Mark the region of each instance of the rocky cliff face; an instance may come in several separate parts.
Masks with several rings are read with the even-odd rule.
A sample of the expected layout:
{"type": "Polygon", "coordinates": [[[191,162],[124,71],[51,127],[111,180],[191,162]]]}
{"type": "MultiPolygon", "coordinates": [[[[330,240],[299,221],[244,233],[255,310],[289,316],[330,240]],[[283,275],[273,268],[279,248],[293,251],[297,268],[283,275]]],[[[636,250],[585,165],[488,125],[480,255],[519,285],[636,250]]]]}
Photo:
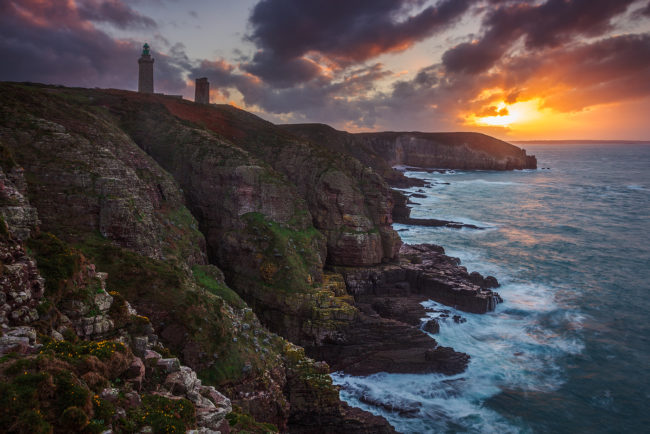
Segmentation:
{"type": "Polygon", "coordinates": [[[37,307],[45,288],[45,280],[40,276],[35,262],[25,251],[24,241],[28,239],[33,232],[38,230],[38,216],[35,208],[31,206],[25,196],[23,171],[19,169],[11,157],[7,149],[1,149],[6,157],[2,163],[11,172],[11,180],[6,175],[4,171],[0,166],[0,324],[11,325],[25,325],[37,321],[39,317],[37,307]]]}
{"type": "Polygon", "coordinates": [[[391,186],[405,188],[413,186],[420,186],[424,184],[421,180],[405,177],[403,173],[393,168],[385,158],[375,152],[373,148],[365,144],[357,135],[342,131],[337,130],[325,124],[287,124],[278,126],[295,135],[311,142],[314,146],[324,148],[338,153],[350,155],[365,165],[372,168],[391,186]]]}
{"type": "Polygon", "coordinates": [[[525,151],[515,146],[489,136],[477,133],[431,133],[409,132],[384,132],[380,133],[363,133],[355,135],[368,147],[378,154],[391,166],[402,165],[418,167],[434,168],[496,170],[534,169],[538,166],[535,157],[526,155],[525,151]]]}
{"type": "Polygon", "coordinates": [[[263,161],[211,132],[187,126],[169,113],[162,104],[140,101],[136,104],[112,102],[112,110],[123,120],[123,126],[138,144],[174,175],[184,190],[191,210],[198,218],[201,228],[206,235],[210,256],[225,272],[228,283],[239,292],[272,330],[299,344],[316,344],[337,334],[354,312],[354,308],[322,287],[322,272],[327,254],[326,238],[312,225],[312,217],[306,203],[291,182],[263,161]]]}
{"type": "MultiPolygon", "coordinates": [[[[421,329],[422,301],[431,298],[471,312],[487,312],[500,300],[491,290],[496,281],[469,272],[435,246],[404,247],[392,227],[393,194],[376,171],[347,154],[359,137],[346,135],[339,149],[301,138],[233,107],[198,105],[171,98],[127,92],[0,84],[0,250],[2,286],[0,317],[7,333],[3,344],[29,362],[44,345],[53,364],[64,363],[77,385],[101,399],[95,411],[87,400],[73,405],[70,414],[98,415],[103,405],[115,406],[116,419],[95,418],[118,432],[134,429],[122,427],[137,413],[186,398],[193,415],[181,420],[183,428],[223,429],[227,404],[207,386],[217,387],[234,405],[227,422],[234,431],[265,432],[274,429],[292,432],[393,432],[385,420],[342,404],[328,374],[329,366],[355,374],[437,372],[451,374],[464,371],[470,356],[440,346],[421,329]],[[79,369],[77,360],[60,359],[65,354],[78,354],[83,361],[110,347],[92,370],[79,369]],[[106,381],[131,383],[130,390],[106,390],[106,381]],[[120,397],[134,390],[141,404],[127,403],[120,397]]],[[[13,385],[17,370],[1,361],[0,376],[13,385]]],[[[44,418],[49,425],[60,419],[67,408],[44,418]]],[[[46,370],[39,360],[28,369],[29,374],[46,370]]],[[[376,152],[368,161],[388,167],[376,152]]]]}
{"type": "MultiPolygon", "coordinates": [[[[0,216],[16,216],[13,232],[32,235],[40,217],[42,228],[56,235],[41,234],[29,241],[46,283],[44,299],[22,297],[19,291],[7,291],[8,319],[19,309],[32,319],[39,306],[56,306],[54,313],[43,307],[41,331],[58,339],[69,328],[70,345],[80,339],[83,352],[126,328],[147,329],[129,340],[129,351],[142,360],[148,377],[150,363],[156,392],[196,398],[197,376],[206,384],[215,385],[237,405],[228,420],[235,431],[266,432],[273,426],[256,424],[255,420],[272,423],[283,431],[319,432],[321,422],[335,430],[351,427],[352,432],[392,432],[386,421],[343,405],[326,372],[329,368],[312,360],[283,339],[265,329],[250,308],[226,284],[220,269],[206,263],[206,244],[197,222],[184,205],[186,197],[201,220],[201,228],[210,236],[217,220],[221,238],[211,238],[210,252],[219,251],[219,241],[227,245],[234,239],[230,253],[241,263],[228,262],[228,272],[246,277],[247,267],[255,267],[253,278],[262,281],[261,300],[291,307],[267,311],[284,321],[302,338],[335,328],[345,315],[355,315],[353,306],[341,307],[334,294],[317,283],[325,238],[311,226],[308,211],[289,182],[262,162],[253,160],[241,149],[218,142],[211,133],[180,125],[174,145],[181,143],[192,158],[179,158],[178,174],[188,169],[189,175],[176,181],[134,142],[121,121],[116,106],[102,105],[102,92],[2,84],[0,88],[0,139],[4,145],[2,166],[12,163],[12,173],[24,173],[23,197],[18,197],[16,185],[1,174],[8,209],[0,207],[0,216]],[[146,350],[169,351],[179,356],[187,369],[163,356],[147,361],[146,350]],[[129,301],[148,321],[133,319],[115,300],[129,301]],[[81,299],[60,304],[70,284],[81,299]],[[275,293],[274,282],[285,280],[288,291],[275,293]],[[292,317],[292,312],[309,313],[310,323],[292,317]],[[317,264],[311,283],[307,278],[311,260],[317,264]],[[200,185],[202,175],[209,178],[210,188],[200,185]],[[218,216],[208,214],[211,208],[223,210],[218,216]],[[156,379],[176,373],[169,381],[156,379]],[[107,294],[104,285],[116,293],[107,294]],[[215,146],[198,147],[203,142],[215,146]]],[[[8,267],[17,269],[17,280],[36,288],[31,294],[38,295],[39,278],[32,259],[18,253],[6,256],[8,267]]],[[[65,369],[79,376],[85,374],[66,365],[65,369]]],[[[194,419],[186,419],[185,428],[199,423],[194,419]]],[[[29,337],[29,346],[44,344],[29,337]]],[[[131,409],[118,402],[129,418],[131,409]]],[[[82,411],[92,414],[84,403],[82,411]]]]}
{"type": "Polygon", "coordinates": [[[274,125],[250,114],[230,106],[216,106],[208,107],[171,99],[163,102],[169,111],[180,118],[201,124],[267,163],[293,183],[306,202],[313,220],[314,227],[327,237],[327,263],[335,265],[366,266],[395,258],[401,242],[391,226],[392,198],[388,187],[379,175],[355,159],[299,139],[274,125]]]}
{"type": "Polygon", "coordinates": [[[46,92],[23,91],[14,87],[2,89],[3,103],[1,109],[0,139],[26,170],[31,202],[40,212],[43,230],[65,235],[65,239],[83,238],[85,233],[95,233],[117,244],[154,259],[171,259],[189,266],[206,263],[203,238],[183,203],[183,199],[172,177],[161,169],[155,162],[136,146],[129,137],[104,118],[101,113],[81,109],[78,104],[53,96],[48,97],[46,92]]]}
{"type": "Polygon", "coordinates": [[[168,351],[160,342],[147,318],[138,315],[120,295],[106,291],[106,273],[101,273],[79,253],[50,234],[39,234],[37,211],[24,196],[26,183],[9,151],[4,147],[2,165],[12,171],[8,178],[0,168],[0,214],[9,218],[0,218],[0,363],[0,403],[2,407],[0,422],[9,432],[58,432],[84,430],[96,433],[112,428],[115,432],[127,432],[146,427],[156,430],[172,427],[176,430],[194,428],[227,431],[230,426],[224,416],[232,411],[230,401],[212,386],[203,386],[194,371],[174,358],[165,358],[152,349],[168,351]],[[175,406],[179,414],[164,411],[175,406]],[[36,259],[26,254],[26,244],[36,259]]]}

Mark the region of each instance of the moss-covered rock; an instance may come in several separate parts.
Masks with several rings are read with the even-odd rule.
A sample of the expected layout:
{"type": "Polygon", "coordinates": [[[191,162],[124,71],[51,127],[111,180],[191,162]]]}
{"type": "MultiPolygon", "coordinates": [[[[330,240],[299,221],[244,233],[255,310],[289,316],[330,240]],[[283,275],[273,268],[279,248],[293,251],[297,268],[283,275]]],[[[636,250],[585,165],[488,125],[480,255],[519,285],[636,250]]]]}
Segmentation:
{"type": "Polygon", "coordinates": [[[89,232],[99,232],[116,243],[152,258],[170,259],[191,265],[205,263],[204,242],[195,221],[184,206],[182,196],[175,182],[122,131],[117,127],[104,110],[97,110],[79,103],[90,98],[72,98],[76,93],[18,85],[0,85],[0,142],[12,152],[14,161],[26,169],[29,200],[39,210],[43,229],[69,240],[89,232]]]}

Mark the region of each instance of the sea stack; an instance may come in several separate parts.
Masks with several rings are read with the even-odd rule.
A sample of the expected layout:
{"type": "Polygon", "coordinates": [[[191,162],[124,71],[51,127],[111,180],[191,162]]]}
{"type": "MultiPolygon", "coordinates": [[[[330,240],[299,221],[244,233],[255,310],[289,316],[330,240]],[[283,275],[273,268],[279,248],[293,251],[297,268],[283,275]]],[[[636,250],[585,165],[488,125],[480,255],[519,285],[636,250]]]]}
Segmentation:
{"type": "Polygon", "coordinates": [[[154,59],[151,57],[149,44],[144,43],[141,56],[138,60],[139,66],[139,73],[138,92],[143,93],[148,93],[150,94],[154,92],[153,71],[153,67],[154,59]]]}
{"type": "Polygon", "coordinates": [[[195,102],[201,104],[209,104],[209,83],[207,77],[197,78],[195,81],[195,102]]]}

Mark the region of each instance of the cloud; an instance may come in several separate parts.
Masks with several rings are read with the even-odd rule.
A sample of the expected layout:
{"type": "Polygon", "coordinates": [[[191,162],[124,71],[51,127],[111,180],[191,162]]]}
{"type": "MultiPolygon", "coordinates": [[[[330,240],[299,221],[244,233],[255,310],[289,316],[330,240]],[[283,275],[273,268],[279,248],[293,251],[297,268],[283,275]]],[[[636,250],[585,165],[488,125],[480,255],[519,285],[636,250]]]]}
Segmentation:
{"type": "Polygon", "coordinates": [[[647,17],[650,17],[650,2],[648,2],[648,4],[641,10],[641,14],[647,17]]]}
{"type": "Polygon", "coordinates": [[[554,92],[546,97],[545,106],[564,112],[581,110],[594,105],[637,99],[650,96],[650,33],[622,35],[603,39],[587,44],[581,44],[572,49],[559,51],[542,60],[538,69],[524,84],[532,89],[537,89],[537,94],[543,94],[545,88],[549,89],[554,83],[559,92],[554,92]]]}
{"type": "Polygon", "coordinates": [[[111,24],[121,29],[132,28],[153,28],[157,27],[155,21],[148,17],[142,15],[131,8],[120,0],[82,0],[78,2],[78,10],[80,18],[95,22],[103,22],[111,24]]]}
{"type": "Polygon", "coordinates": [[[471,75],[450,73],[444,64],[434,64],[422,69],[413,80],[404,80],[394,83],[392,92],[377,97],[373,103],[383,128],[403,125],[402,129],[429,124],[434,129],[454,129],[465,120],[458,115],[472,113],[477,117],[509,115],[507,110],[501,111],[497,105],[502,102],[512,104],[518,101],[541,100],[540,109],[548,108],[561,113],[578,112],[599,105],[626,102],[650,98],[650,34],[646,33],[604,37],[595,41],[531,51],[502,60],[488,73],[471,75]]]}
{"type": "Polygon", "coordinates": [[[416,43],[450,26],[468,10],[472,0],[443,0],[412,15],[409,14],[424,4],[420,0],[409,0],[398,2],[391,0],[262,0],[253,8],[249,21],[252,30],[247,38],[259,48],[251,62],[243,66],[245,70],[258,76],[275,86],[286,87],[314,79],[325,72],[323,66],[314,62],[311,57],[314,53],[322,58],[327,68],[340,68],[371,59],[384,53],[402,51],[416,43]]]}
{"type": "Polygon", "coordinates": [[[483,19],[483,36],[475,41],[462,43],[444,53],[443,62],[449,72],[477,74],[488,70],[522,39],[526,49],[531,50],[553,47],[568,43],[576,37],[595,36],[601,35],[612,28],[611,19],[625,12],[635,0],[548,0],[542,3],[512,2],[494,2],[495,6],[488,9],[483,19]]]}
{"type": "Polygon", "coordinates": [[[340,79],[333,81],[322,80],[306,83],[288,88],[274,88],[267,85],[263,80],[249,73],[238,72],[235,66],[223,60],[216,61],[204,61],[197,67],[192,70],[191,77],[207,77],[211,84],[212,89],[218,89],[224,96],[229,97],[228,88],[235,89],[242,94],[244,102],[248,107],[258,108],[267,114],[276,115],[285,121],[304,122],[314,119],[324,122],[340,122],[348,121],[371,128],[376,121],[371,107],[362,102],[370,99],[376,82],[391,75],[380,63],[350,70],[340,79]]]}
{"type": "Polygon", "coordinates": [[[543,107],[559,112],[574,113],[604,104],[650,98],[650,33],[626,34],[622,31],[629,20],[637,19],[630,28],[637,28],[642,11],[650,12],[647,1],[563,0],[407,0],[401,1],[387,0],[260,0],[250,13],[248,40],[257,49],[252,55],[240,51],[231,59],[194,59],[183,44],[166,40],[164,31],[128,5],[164,0],[0,0],[0,80],[33,81],[79,86],[135,89],[137,85],[137,61],[142,42],[112,37],[105,28],[151,30],[155,70],[156,92],[192,94],[186,79],[207,76],[219,100],[231,100],[276,122],[324,122],[348,129],[449,130],[465,129],[466,116],[507,116],[515,112],[504,105],[535,100],[543,107]],[[381,54],[401,51],[446,29],[465,16],[480,23],[479,32],[459,38],[458,32],[448,33],[439,42],[456,45],[413,75],[393,73],[374,58],[381,54]]]}
{"type": "MultiPolygon", "coordinates": [[[[137,61],[142,43],[129,40],[116,40],[95,26],[94,22],[110,23],[117,26],[150,26],[148,21],[139,19],[140,15],[116,1],[104,2],[90,2],[26,0],[8,0],[0,3],[0,56],[3,60],[0,69],[0,79],[16,81],[30,81],[88,87],[112,87],[132,89],[137,88],[137,61]],[[85,8],[94,3],[111,5],[107,9],[99,9],[90,15],[85,8]],[[98,16],[100,10],[109,10],[107,16],[98,16]]],[[[164,92],[177,93],[185,88],[182,71],[173,58],[154,52],[156,63],[156,89],[164,92]]]]}
{"type": "Polygon", "coordinates": [[[509,110],[506,108],[499,109],[497,106],[488,106],[490,107],[486,107],[476,114],[477,117],[503,116],[507,116],[509,114],[509,110]]]}

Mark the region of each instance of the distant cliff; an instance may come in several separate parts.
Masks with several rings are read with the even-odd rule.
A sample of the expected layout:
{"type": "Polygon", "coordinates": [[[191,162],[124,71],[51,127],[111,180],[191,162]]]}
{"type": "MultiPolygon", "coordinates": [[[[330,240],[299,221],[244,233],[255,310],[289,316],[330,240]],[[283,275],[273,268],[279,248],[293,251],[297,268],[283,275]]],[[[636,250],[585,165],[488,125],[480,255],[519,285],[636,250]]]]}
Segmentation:
{"type": "Polygon", "coordinates": [[[503,141],[483,134],[467,132],[450,133],[392,132],[366,133],[354,134],[337,130],[325,124],[287,124],[280,127],[318,146],[353,157],[378,172],[392,187],[405,187],[418,185],[418,180],[406,177],[392,166],[411,166],[415,167],[474,170],[499,170],[534,169],[538,166],[535,156],[528,156],[524,150],[503,141]]]}
{"type": "Polygon", "coordinates": [[[363,144],[385,160],[391,166],[400,165],[433,168],[476,170],[499,170],[532,169],[537,168],[536,157],[527,155],[525,151],[515,146],[484,134],[467,132],[443,133],[397,132],[382,132],[380,133],[364,133],[356,134],[363,144]]]}

